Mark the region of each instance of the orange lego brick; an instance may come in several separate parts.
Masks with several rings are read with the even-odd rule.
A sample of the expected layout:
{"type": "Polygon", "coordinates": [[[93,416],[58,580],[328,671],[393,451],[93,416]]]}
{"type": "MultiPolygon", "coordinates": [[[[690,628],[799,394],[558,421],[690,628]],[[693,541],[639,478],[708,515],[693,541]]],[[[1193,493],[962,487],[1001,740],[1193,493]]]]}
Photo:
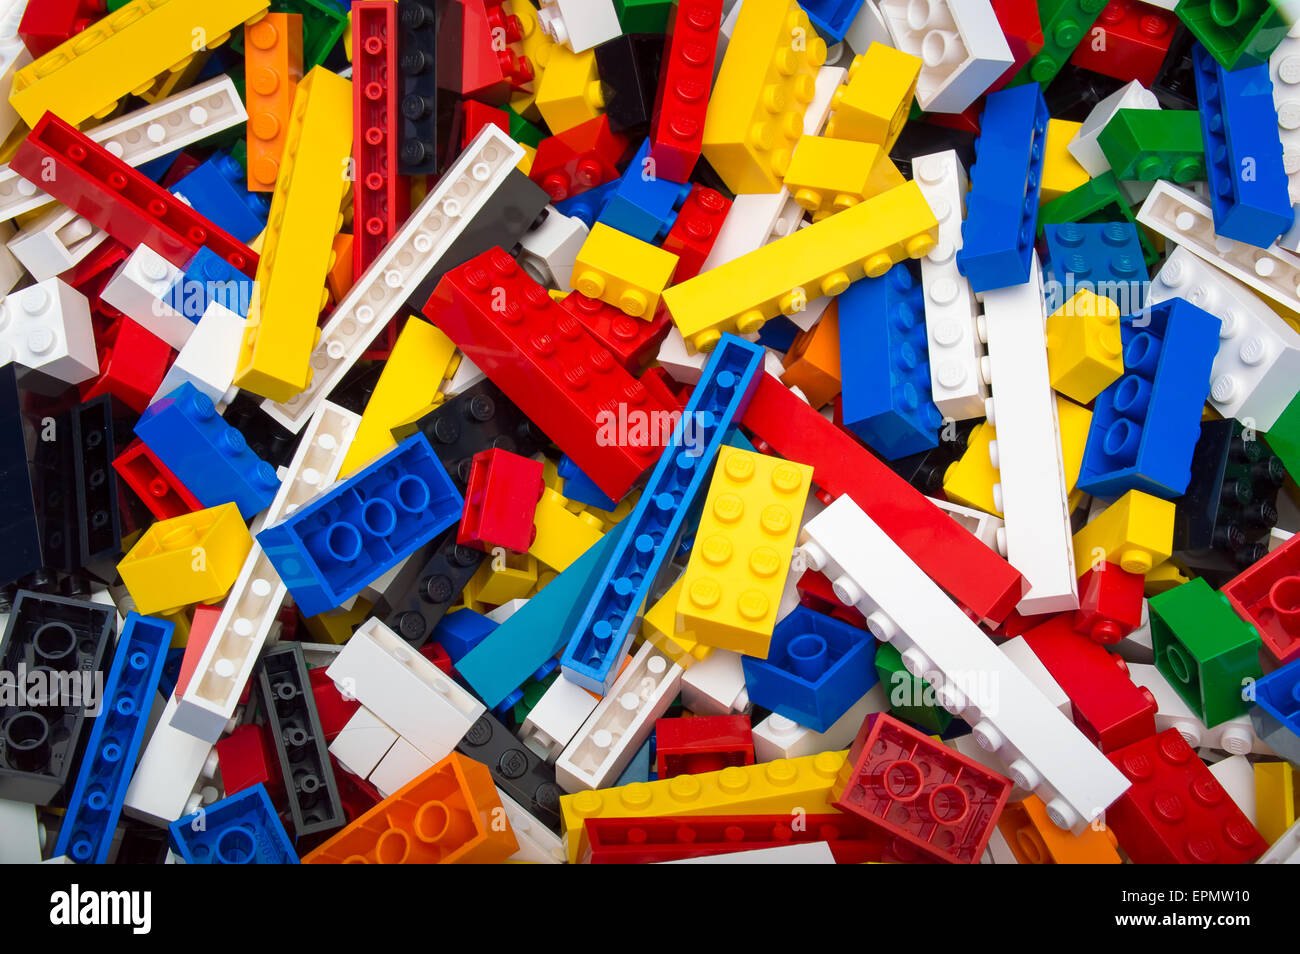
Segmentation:
{"type": "Polygon", "coordinates": [[[1059,827],[1048,817],[1045,805],[1038,796],[1032,795],[1023,801],[1007,803],[998,821],[998,827],[1019,864],[1121,864],[1121,859],[1118,853],[1114,834],[1107,828],[1096,829],[1090,828],[1077,836],[1059,827]]]}
{"type": "Polygon", "coordinates": [[[841,372],[838,321],[838,300],[833,300],[827,307],[819,321],[810,329],[798,335],[784,358],[784,371],[779,379],[788,387],[798,387],[808,399],[811,406],[817,409],[828,404],[841,392],[841,372]]]}
{"type": "Polygon", "coordinates": [[[301,14],[271,13],[245,30],[245,75],[246,81],[248,190],[272,193],[275,185],[296,89],[303,75],[303,22],[301,14]]]}

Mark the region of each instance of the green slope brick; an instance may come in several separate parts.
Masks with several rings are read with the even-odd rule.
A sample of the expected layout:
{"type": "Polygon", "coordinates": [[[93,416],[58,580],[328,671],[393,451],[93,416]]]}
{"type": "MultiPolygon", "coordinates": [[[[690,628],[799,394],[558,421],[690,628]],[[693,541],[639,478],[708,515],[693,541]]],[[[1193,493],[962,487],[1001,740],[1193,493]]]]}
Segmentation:
{"type": "Polygon", "coordinates": [[[1174,12],[1215,59],[1227,69],[1238,69],[1267,62],[1270,55],[1285,37],[1289,29],[1288,25],[1269,0],[1181,0],[1174,12]]]}

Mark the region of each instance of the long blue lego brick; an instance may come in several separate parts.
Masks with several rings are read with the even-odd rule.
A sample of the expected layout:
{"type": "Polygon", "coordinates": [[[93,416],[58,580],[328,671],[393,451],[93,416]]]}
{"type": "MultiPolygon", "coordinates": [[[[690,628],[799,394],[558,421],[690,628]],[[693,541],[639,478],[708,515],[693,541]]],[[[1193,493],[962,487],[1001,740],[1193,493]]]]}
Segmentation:
{"type": "Polygon", "coordinates": [[[82,760],[81,767],[61,825],[53,856],[66,856],[75,862],[100,864],[106,862],[161,675],[174,628],[174,623],[130,612],[127,617],[100,700],[100,713],[93,725],[82,760]]]}
{"type": "Polygon", "coordinates": [[[854,367],[854,374],[845,376],[842,392],[842,417],[844,424],[883,458],[891,460],[937,447],[942,417],[932,399],[923,293],[906,264],[898,264],[883,276],[855,281],[839,298],[840,355],[854,367]]]}
{"type": "Polygon", "coordinates": [[[690,190],[690,185],[675,183],[652,174],[647,164],[649,141],[648,137],[640,147],[598,215],[597,221],[651,244],[656,244],[663,239],[676,221],[677,215],[690,190]]]}
{"type": "Polygon", "coordinates": [[[1110,298],[1119,308],[1122,318],[1145,306],[1149,276],[1136,226],[1130,222],[1048,224],[1043,227],[1047,253],[1045,265],[1047,283],[1047,311],[1050,315],[1081,291],[1088,290],[1099,296],[1110,298]]]}
{"type": "Polygon", "coordinates": [[[280,484],[273,467],[253,453],[240,432],[219,416],[211,400],[187,381],[169,395],[151,404],[135,425],[135,433],[141,440],[200,502],[206,509],[233,501],[247,521],[269,506],[280,484]]]}
{"type": "Polygon", "coordinates": [[[335,608],[459,520],[463,509],[463,498],[423,434],[418,432],[356,474],[328,489],[278,523],[261,531],[256,538],[304,615],[311,616],[335,608]]]}
{"type": "Polygon", "coordinates": [[[1193,60],[1214,223],[1217,234],[1265,249],[1290,228],[1294,217],[1268,63],[1232,71],[1226,70],[1198,43],[1194,48],[1193,60]]]}
{"type": "Polygon", "coordinates": [[[171,848],[186,864],[299,864],[299,859],[271,801],[264,784],[259,783],[173,822],[168,827],[171,848]]]}
{"type": "Polygon", "coordinates": [[[725,436],[747,407],[762,371],[765,349],[726,333],[716,346],[686,408],[631,514],[618,529],[619,543],[583,611],[561,659],[565,676],[591,690],[604,693],[613,681],[633,635],[633,625],[664,561],[675,553],[687,514],[705,483],[725,436]]]}
{"type": "Polygon", "coordinates": [[[967,198],[967,216],[962,226],[963,247],[957,254],[958,266],[976,292],[1028,283],[1037,220],[1048,112],[1041,88],[1033,83],[996,92],[987,97],[976,147],[976,163],[971,169],[972,188],[967,198]]]}
{"type": "Polygon", "coordinates": [[[1203,406],[1209,395],[1211,367],[1219,346],[1220,319],[1182,299],[1171,299],[1151,307],[1148,313],[1122,320],[1125,374],[1097,397],[1077,487],[1090,494],[1111,499],[1133,489],[1170,499],[1183,495],[1190,480],[1193,453],[1199,437],[1203,406]]]}
{"type": "Polygon", "coordinates": [[[484,702],[494,709],[566,646],[581,608],[585,606],[602,572],[614,553],[621,530],[615,527],[454,664],[457,671],[484,702]]]}

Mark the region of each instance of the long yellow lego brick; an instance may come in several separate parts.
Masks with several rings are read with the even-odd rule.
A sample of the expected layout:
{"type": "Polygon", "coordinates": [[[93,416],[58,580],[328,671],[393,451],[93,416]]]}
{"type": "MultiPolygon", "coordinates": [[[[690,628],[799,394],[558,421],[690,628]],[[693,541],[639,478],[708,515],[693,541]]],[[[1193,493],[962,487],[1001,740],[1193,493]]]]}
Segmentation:
{"type": "Polygon", "coordinates": [[[798,313],[807,302],[825,295],[837,295],[863,276],[878,277],[901,260],[925,256],[937,243],[938,224],[917,183],[908,182],[666,290],[662,297],[676,326],[688,343],[698,351],[710,351],[723,332],[754,333],[770,318],[798,313]]]}
{"type": "Polygon", "coordinates": [[[179,70],[201,49],[211,50],[227,39],[231,30],[265,12],[270,0],[134,0],[85,29],[15,74],[9,101],[28,126],[34,126],[47,110],[72,124],[79,124],[89,118],[106,116],[126,94],[148,92],[162,73],[179,70]]]}
{"type": "Polygon", "coordinates": [[[342,224],[341,206],[347,190],[346,168],[352,145],[352,83],[319,66],[308,73],[297,89],[256,276],[259,305],[248,318],[233,381],[238,386],[280,403],[305,390],[311,378],[310,359],[319,334],[317,322],[327,300],[326,279],[333,261],[333,239],[342,224]]]}

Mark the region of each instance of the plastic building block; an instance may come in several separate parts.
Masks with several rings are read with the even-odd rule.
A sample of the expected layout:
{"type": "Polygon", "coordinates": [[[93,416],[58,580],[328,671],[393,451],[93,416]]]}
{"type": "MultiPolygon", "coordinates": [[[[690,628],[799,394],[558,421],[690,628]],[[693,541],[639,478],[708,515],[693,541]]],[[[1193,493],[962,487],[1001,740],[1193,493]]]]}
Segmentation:
{"type": "MultiPolygon", "coordinates": [[[[552,762],[556,759],[586,722],[600,700],[591,693],[568,680],[561,677],[553,679],[524,719],[519,731],[520,738],[528,748],[545,761],[552,762]]],[[[649,740],[641,747],[647,750],[647,763],[649,740]]]]}
{"type": "Polygon", "coordinates": [[[1069,151],[1069,144],[1082,128],[1082,123],[1055,118],[1050,118],[1048,124],[1044,147],[1044,161],[1040,193],[1040,203],[1046,204],[1088,183],[1090,176],[1069,151]]]}
{"type": "Polygon", "coordinates": [[[1129,572],[1116,563],[1104,562],[1082,574],[1079,581],[1080,606],[1074,615],[1074,629],[1103,645],[1114,644],[1140,626],[1142,621],[1144,576],[1129,572]]]}
{"type": "Polygon", "coordinates": [[[658,174],[672,181],[684,181],[690,176],[701,155],[705,124],[723,10],[722,0],[679,0],[668,7],[667,34],[651,119],[650,152],[658,174]]]}
{"type": "MultiPolygon", "coordinates": [[[[1072,140],[1067,145],[1067,149],[1090,176],[1097,177],[1110,170],[1110,165],[1100,144],[1100,138],[1103,132],[1121,112],[1144,111],[1159,111],[1159,104],[1156,96],[1137,81],[1132,81],[1121,89],[1098,102],[1092,109],[1072,140]]],[[[1067,218],[1053,221],[1073,221],[1067,218]]]]}
{"type": "Polygon", "coordinates": [[[617,164],[627,150],[628,142],[625,136],[612,130],[607,117],[601,116],[581,122],[543,140],[539,146],[528,176],[544,189],[553,202],[559,203],[585,195],[584,202],[593,203],[587,215],[575,210],[570,202],[560,212],[578,218],[590,228],[607,198],[616,187],[613,183],[618,180],[617,164]]]}
{"type": "Polygon", "coordinates": [[[65,384],[77,384],[90,380],[100,373],[89,307],[85,297],[59,279],[53,278],[9,294],[0,303],[0,361],[16,363],[20,368],[20,380],[25,378],[27,372],[38,372],[65,384]]]}
{"type": "Polygon", "coordinates": [[[1279,662],[1288,663],[1294,660],[1300,652],[1300,639],[1297,635],[1297,620],[1292,595],[1300,583],[1300,567],[1295,559],[1300,547],[1295,536],[1223,586],[1222,591],[1238,614],[1257,629],[1264,646],[1279,662]]]}
{"type": "Polygon", "coordinates": [[[141,441],[136,440],[114,459],[113,466],[121,480],[134,491],[156,519],[164,520],[202,509],[202,505],[193,496],[141,441]]]}
{"type": "Polygon", "coordinates": [[[1107,563],[1118,564],[1127,572],[1144,575],[1171,555],[1175,518],[1175,507],[1169,502],[1137,490],[1126,493],[1093,519],[1074,536],[1075,567],[1081,576],[1088,569],[1096,569],[1107,563]]]}
{"type": "Polygon", "coordinates": [[[1201,126],[1198,114],[1191,110],[1170,110],[1120,109],[1097,136],[1097,145],[1102,151],[1111,170],[1121,179],[1143,181],[1166,179],[1181,183],[1206,179],[1205,147],[1201,135],[1201,126]]]}
{"type": "Polygon", "coordinates": [[[880,145],[830,137],[804,135],[798,142],[784,178],[785,187],[791,191],[797,203],[814,214],[814,220],[852,206],[864,199],[903,184],[904,179],[880,145]]]}
{"type": "Polygon", "coordinates": [[[1072,65],[1121,80],[1135,79],[1148,87],[1155,83],[1180,23],[1170,9],[1158,10],[1150,3],[1137,0],[1110,0],[1088,33],[1088,37],[1078,45],[1070,59],[1072,65]]]}
{"type": "Polygon", "coordinates": [[[820,319],[810,330],[799,333],[790,346],[783,360],[784,371],[780,379],[787,387],[798,388],[816,409],[827,405],[840,393],[842,387],[839,322],[839,304],[833,300],[820,319]]]}
{"type": "Polygon", "coordinates": [[[173,851],[185,864],[297,864],[299,859],[271,801],[265,785],[255,785],[202,809],[200,813],[178,819],[168,826],[169,840],[173,851]]]}
{"type": "Polygon", "coordinates": [[[967,199],[967,215],[962,228],[962,246],[957,256],[958,265],[976,293],[1031,281],[1030,259],[1037,218],[1048,113],[1040,91],[1032,85],[992,93],[987,99],[981,121],[981,135],[977,143],[977,164],[971,168],[972,190],[967,199]]]}
{"type": "Polygon", "coordinates": [[[1242,696],[1246,680],[1257,679],[1261,672],[1258,658],[1261,642],[1255,630],[1236,615],[1226,597],[1211,590],[1202,577],[1154,597],[1149,602],[1153,646],[1157,667],[1209,729],[1247,711],[1247,705],[1242,696]]]}
{"type": "Polygon", "coordinates": [[[731,765],[749,765],[754,763],[753,739],[749,716],[743,715],[685,718],[660,718],[655,725],[657,778],[666,779],[685,774],[699,774],[720,770],[731,765]]]}
{"type": "Polygon", "coordinates": [[[662,241],[674,223],[677,213],[690,191],[690,185],[676,183],[659,176],[655,165],[649,156],[650,141],[646,139],[629,162],[626,171],[606,200],[598,216],[598,222],[645,242],[654,243],[662,241]]]}
{"type": "Polygon", "coordinates": [[[167,368],[171,355],[170,347],[134,321],[120,319],[98,336],[100,373],[97,377],[82,383],[79,391],[84,400],[110,394],[137,413],[142,413],[151,401],[167,368]]]}
{"type": "Polygon", "coordinates": [[[1045,267],[1050,271],[1052,283],[1048,297],[1050,311],[1061,307],[1081,289],[1109,299],[1119,308],[1118,316],[1133,314],[1143,307],[1148,287],[1147,273],[1136,227],[1128,222],[1046,224],[1043,229],[1047,252],[1045,267]]]}
{"type": "Polygon", "coordinates": [[[12,365],[0,366],[0,492],[0,527],[7,541],[0,563],[0,579],[6,585],[39,568],[42,562],[42,533],[36,510],[31,471],[27,465],[27,455],[22,416],[22,397],[17,385],[17,369],[12,365]]]}
{"type": "Polygon", "coordinates": [[[801,128],[805,111],[813,96],[815,75],[826,59],[826,43],[814,31],[806,15],[794,0],[758,0],[742,8],[710,96],[703,131],[702,154],[733,192],[774,192],[779,189],[801,128]],[[789,41],[795,30],[806,39],[797,48],[789,41]]]}
{"type": "Polygon", "coordinates": [[[851,61],[847,83],[834,90],[832,98],[832,114],[826,124],[825,135],[835,138],[846,138],[879,144],[888,151],[892,149],[902,132],[915,94],[923,61],[919,58],[884,43],[873,43],[851,61]]]}
{"type": "Polygon", "coordinates": [[[40,57],[90,26],[104,11],[104,4],[91,0],[54,0],[44,4],[29,4],[21,14],[21,19],[17,27],[17,34],[33,56],[40,57]]]}
{"type": "Polygon", "coordinates": [[[1198,98],[1216,234],[1265,249],[1292,226],[1294,217],[1278,131],[1279,125],[1266,63],[1229,72],[1211,58],[1200,45],[1194,51],[1198,98]]]}
{"type": "MultiPolygon", "coordinates": [[[[531,63],[523,56],[521,23],[515,15],[506,13],[502,0],[465,0],[449,7],[444,19],[457,4],[463,9],[462,47],[455,62],[459,64],[459,75],[451,84],[453,89],[466,97],[494,105],[504,106],[515,93],[526,91],[534,78],[531,63]]],[[[439,24],[438,31],[440,38],[448,30],[448,22],[439,24]]],[[[439,46],[440,65],[449,51],[439,46]]]]}
{"type": "Polygon", "coordinates": [[[235,503],[227,503],[216,507],[185,514],[153,524],[118,565],[118,570],[139,611],[150,614],[168,614],[189,604],[220,601],[230,589],[252,547],[252,540],[235,503]]]}
{"type": "Polygon", "coordinates": [[[1051,822],[1041,799],[1032,795],[1022,801],[1008,803],[998,820],[998,827],[1004,836],[1017,862],[1021,864],[1121,864],[1122,860],[1116,850],[1115,835],[1108,829],[1088,829],[1077,835],[1063,830],[1051,822]]]}
{"type": "Polygon", "coordinates": [[[491,633],[498,624],[492,620],[468,608],[459,610],[444,617],[434,629],[433,636],[438,645],[446,650],[451,661],[455,663],[491,633]]]}
{"type": "Polygon", "coordinates": [[[283,782],[279,772],[276,754],[266,725],[244,724],[219,740],[214,747],[220,764],[223,787],[230,796],[259,784],[264,785],[274,801],[283,801],[285,796],[283,782]]]}
{"type": "MultiPolygon", "coordinates": [[[[1294,735],[1300,735],[1300,708],[1297,703],[1298,696],[1297,687],[1300,667],[1292,663],[1257,680],[1253,685],[1254,703],[1259,708],[1251,713],[1253,721],[1262,711],[1294,735]]],[[[1289,755],[1287,749],[1279,749],[1280,754],[1289,755]]]]}
{"type": "Polygon", "coordinates": [[[490,714],[482,714],[460,741],[456,751],[489,767],[495,785],[544,825],[558,834],[560,830],[560,800],[562,793],[555,780],[555,773],[490,714]]]}
{"type": "Polygon", "coordinates": [[[1270,56],[1270,77],[1273,89],[1274,104],[1278,117],[1278,130],[1283,149],[1283,163],[1290,182],[1290,191],[1293,202],[1300,199],[1300,149],[1300,137],[1296,134],[1300,125],[1300,105],[1295,88],[1300,81],[1300,61],[1295,57],[1300,48],[1300,36],[1293,27],[1286,38],[1280,43],[1270,56]]]}
{"type": "Polygon", "coordinates": [[[1233,70],[1263,63],[1288,33],[1287,21],[1274,3],[1267,0],[1246,0],[1229,8],[1216,7],[1210,0],[1180,0],[1175,10],[1176,15],[1223,67],[1233,70]]]}
{"type": "Polygon", "coordinates": [[[245,189],[246,175],[244,168],[230,156],[219,152],[171,184],[168,190],[215,225],[240,241],[247,242],[256,238],[266,228],[269,204],[265,196],[245,189]]]}
{"type": "Polygon", "coordinates": [[[572,52],[579,53],[615,38],[622,33],[618,17],[611,0],[543,0],[538,15],[538,20],[543,32],[572,52]]]}
{"type": "Polygon", "coordinates": [[[1014,78],[1013,83],[1038,84],[1045,89],[1066,64],[1074,50],[1087,36],[1092,26],[1107,4],[1107,0],[1039,0],[1039,11],[1044,45],[1014,78]]]}
{"type": "Polygon", "coordinates": [[[673,285],[680,283],[699,274],[718,239],[732,203],[718,191],[695,184],[692,189],[661,245],[663,249],[678,256],[678,264],[672,278],[673,285]]]}
{"type": "Polygon", "coordinates": [[[644,129],[651,120],[665,43],[662,33],[619,35],[595,46],[596,61],[606,105],[606,113],[614,130],[644,129]]]}
{"type": "Polygon", "coordinates": [[[543,119],[553,134],[559,134],[602,116],[604,109],[604,96],[600,86],[594,50],[589,49],[581,53],[575,53],[557,44],[550,51],[545,70],[538,82],[535,104],[543,119]]]}
{"type": "Polygon", "coordinates": [[[248,189],[268,193],[274,189],[291,114],[295,90],[303,75],[303,16],[290,13],[270,13],[245,31],[245,81],[249,109],[248,132],[248,189]]]}
{"type": "Polygon", "coordinates": [[[1134,863],[1173,864],[1250,863],[1260,856],[1267,847],[1258,832],[1176,730],[1170,729],[1113,752],[1108,756],[1132,784],[1107,811],[1107,824],[1116,834],[1121,847],[1134,863]]]}
{"type": "Polygon", "coordinates": [[[201,248],[186,266],[180,280],[170,289],[165,297],[168,304],[193,322],[198,322],[214,302],[243,318],[248,317],[254,292],[253,281],[207,248],[201,248]]]}
{"type": "Polygon", "coordinates": [[[592,818],[584,824],[589,848],[580,861],[592,864],[671,863],[699,858],[699,863],[785,863],[813,863],[801,854],[798,858],[765,854],[813,847],[812,843],[822,842],[837,863],[861,863],[880,860],[881,837],[866,820],[843,814],[816,815],[795,826],[788,815],[750,815],[746,814],[672,818],[592,818]]]}
{"type": "Polygon", "coordinates": [[[614,0],[614,6],[624,33],[664,33],[671,21],[671,10],[674,5],[670,0],[614,0]]]}
{"type": "Polygon", "coordinates": [[[567,457],[561,457],[557,467],[557,475],[563,482],[563,496],[569,500],[596,509],[610,511],[616,510],[618,503],[601,492],[590,479],[567,457]]]}
{"type": "Polygon", "coordinates": [[[543,464],[499,449],[493,449],[474,455],[465,496],[465,509],[458,532],[457,544],[474,546],[488,551],[498,546],[519,552],[527,551],[538,533],[532,519],[537,504],[545,487],[542,477],[543,464]]]}
{"type": "Polygon", "coordinates": [[[121,263],[100,292],[101,300],[179,352],[188,341],[203,312],[191,316],[186,314],[184,296],[174,291],[184,284],[184,272],[147,246],[140,245],[121,263]]]}
{"type": "Polygon", "coordinates": [[[399,147],[396,129],[400,107],[397,7],[386,0],[384,5],[367,1],[353,11],[353,159],[357,175],[353,190],[353,218],[355,233],[352,262],[354,275],[361,275],[396,234],[409,211],[409,182],[399,174],[399,147]]]}
{"type": "Polygon", "coordinates": [[[1260,763],[1255,764],[1254,775],[1257,814],[1256,826],[1264,840],[1270,844],[1276,844],[1296,821],[1296,807],[1294,769],[1286,763],[1260,763]]]}
{"type": "Polygon", "coordinates": [[[560,291],[571,291],[569,281],[577,255],[588,235],[588,226],[578,218],[562,214],[552,206],[548,206],[540,222],[526,232],[513,252],[519,259],[521,267],[537,282],[560,291]]]}
{"type": "Polygon", "coordinates": [[[389,80],[397,89],[401,119],[396,121],[398,166],[389,174],[415,175],[436,173],[447,130],[446,105],[440,105],[440,92],[459,84],[461,59],[460,49],[466,16],[460,3],[434,0],[403,0],[398,6],[399,31],[395,37],[398,73],[389,80]]]}
{"type": "Polygon", "coordinates": [[[1079,292],[1048,317],[1047,326],[1048,357],[1052,388],[1081,403],[1091,403],[1096,396],[1124,373],[1119,321],[1120,310],[1110,298],[1099,296],[1086,289],[1079,292]]]}

